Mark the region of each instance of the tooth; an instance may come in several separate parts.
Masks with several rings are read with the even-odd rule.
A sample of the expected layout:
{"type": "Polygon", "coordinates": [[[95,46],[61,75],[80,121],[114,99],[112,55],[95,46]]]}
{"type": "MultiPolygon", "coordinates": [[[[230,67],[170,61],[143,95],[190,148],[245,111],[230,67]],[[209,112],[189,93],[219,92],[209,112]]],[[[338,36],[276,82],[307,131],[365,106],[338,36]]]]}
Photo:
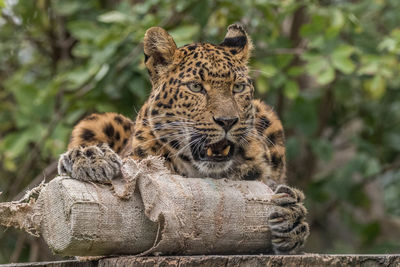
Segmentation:
{"type": "Polygon", "coordinates": [[[223,156],[227,156],[230,150],[230,145],[229,145],[223,150],[222,154],[223,156]]]}
{"type": "Polygon", "coordinates": [[[213,154],[212,150],[210,149],[212,148],[208,148],[207,151],[207,156],[211,157],[213,154]]]}

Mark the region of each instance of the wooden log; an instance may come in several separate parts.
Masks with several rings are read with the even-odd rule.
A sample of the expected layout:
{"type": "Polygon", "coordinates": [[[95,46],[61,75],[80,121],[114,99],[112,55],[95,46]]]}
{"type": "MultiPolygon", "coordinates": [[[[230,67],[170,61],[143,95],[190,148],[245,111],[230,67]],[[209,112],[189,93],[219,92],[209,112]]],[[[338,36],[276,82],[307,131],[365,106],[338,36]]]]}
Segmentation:
{"type": "Polygon", "coordinates": [[[30,233],[41,234],[51,249],[56,253],[67,256],[84,256],[148,254],[169,255],[224,254],[265,253],[271,251],[271,234],[267,223],[270,216],[277,206],[270,201],[274,191],[260,181],[236,181],[224,179],[210,179],[186,178],[169,173],[155,158],[147,161],[137,162],[133,160],[126,161],[122,169],[124,179],[116,180],[110,185],[102,185],[75,180],[68,177],[59,177],[54,179],[42,189],[36,201],[29,197],[29,203],[0,203],[0,211],[4,209],[3,225],[30,229],[30,233]]]}
{"type": "Polygon", "coordinates": [[[131,256],[103,258],[98,260],[88,261],[76,261],[78,260],[52,262],[13,264],[3,265],[2,267],[44,266],[63,267],[90,267],[94,266],[105,267],[123,267],[128,266],[133,267],[138,266],[142,267],[163,266],[177,267],[192,266],[218,267],[221,266],[247,266],[251,267],[266,266],[266,267],[273,266],[298,267],[331,266],[335,267],[350,266],[370,267],[374,266],[389,267],[395,267],[400,266],[400,254],[382,255],[339,255],[317,254],[307,254],[303,255],[245,255],[207,256],[171,256],[143,257],[131,256]]]}

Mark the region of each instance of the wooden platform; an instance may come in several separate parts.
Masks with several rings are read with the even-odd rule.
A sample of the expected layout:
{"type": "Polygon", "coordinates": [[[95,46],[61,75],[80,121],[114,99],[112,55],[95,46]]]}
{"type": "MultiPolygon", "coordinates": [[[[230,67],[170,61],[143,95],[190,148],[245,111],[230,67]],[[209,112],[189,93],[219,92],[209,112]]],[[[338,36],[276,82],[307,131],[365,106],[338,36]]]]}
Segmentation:
{"type": "Polygon", "coordinates": [[[303,255],[287,255],[283,256],[269,255],[240,255],[218,256],[208,255],[210,256],[170,256],[148,257],[138,257],[134,256],[114,257],[102,258],[97,260],[87,261],[70,260],[64,261],[46,262],[20,263],[1,265],[1,267],[10,266],[16,267],[29,266],[80,267],[103,266],[164,266],[177,266],[181,267],[186,266],[213,266],[217,267],[222,266],[287,266],[299,266],[303,267],[310,266],[372,266],[386,266],[395,267],[400,266],[400,254],[362,255],[335,255],[313,254],[307,254],[303,255]]]}

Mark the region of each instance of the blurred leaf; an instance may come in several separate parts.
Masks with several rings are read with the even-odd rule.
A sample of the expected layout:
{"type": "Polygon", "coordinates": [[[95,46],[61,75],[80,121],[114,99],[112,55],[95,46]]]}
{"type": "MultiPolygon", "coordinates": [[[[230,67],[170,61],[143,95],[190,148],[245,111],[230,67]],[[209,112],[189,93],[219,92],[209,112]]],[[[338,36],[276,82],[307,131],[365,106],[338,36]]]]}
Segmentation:
{"type": "Polygon", "coordinates": [[[290,68],[289,67],[288,74],[288,75],[292,77],[296,77],[302,74],[304,74],[304,68],[299,66],[294,66],[290,68]]]}
{"type": "Polygon", "coordinates": [[[198,25],[184,25],[176,28],[168,32],[174,37],[174,39],[178,47],[182,46],[186,44],[191,43],[194,38],[195,35],[198,35],[199,31],[200,30],[198,25]]]}
{"type": "Polygon", "coordinates": [[[2,144],[2,149],[3,149],[7,150],[6,155],[8,157],[12,159],[14,159],[19,156],[23,154],[25,148],[28,144],[30,142],[40,139],[44,131],[44,129],[39,125],[35,125],[31,127],[17,133],[8,135],[3,141],[2,144]]]}
{"type": "Polygon", "coordinates": [[[129,17],[123,13],[122,13],[118,11],[111,11],[101,15],[98,17],[99,21],[106,23],[125,23],[129,22],[129,17]]]}
{"type": "Polygon", "coordinates": [[[68,82],[65,87],[68,90],[76,90],[78,89],[86,83],[97,73],[100,68],[99,66],[95,65],[91,66],[85,66],[79,67],[69,72],[66,72],[65,76],[65,81],[68,82]]]}
{"type": "Polygon", "coordinates": [[[213,2],[209,1],[196,1],[195,4],[191,10],[192,15],[194,19],[202,28],[207,24],[210,15],[211,3],[213,2]]]}
{"type": "Polygon", "coordinates": [[[385,195],[384,193],[384,200],[385,208],[391,215],[400,217],[400,207],[398,204],[400,200],[400,194],[398,194],[398,193],[400,189],[400,171],[396,170],[397,171],[390,172],[385,175],[383,183],[385,195]]]}
{"type": "Polygon", "coordinates": [[[350,46],[340,46],[334,50],[331,57],[333,66],[340,71],[346,74],[348,74],[352,73],[355,69],[355,65],[350,58],[351,54],[353,54],[354,50],[354,48],[350,46]]]}
{"type": "Polygon", "coordinates": [[[379,70],[379,57],[370,55],[362,55],[361,62],[362,64],[360,69],[358,70],[359,74],[364,75],[362,74],[373,75],[379,70]]]}
{"type": "Polygon", "coordinates": [[[395,28],[397,29],[393,29],[390,35],[390,37],[386,37],[378,46],[378,50],[381,51],[387,50],[388,52],[393,53],[400,54],[400,28],[395,28]]]}
{"type": "Polygon", "coordinates": [[[256,86],[257,92],[261,93],[265,93],[268,92],[269,88],[268,81],[269,80],[263,77],[260,77],[256,79],[256,86]]]}
{"type": "Polygon", "coordinates": [[[388,133],[386,136],[385,140],[387,140],[389,146],[394,149],[400,152],[400,133],[388,133]]]}
{"type": "Polygon", "coordinates": [[[96,74],[94,78],[95,81],[99,81],[108,73],[109,69],[109,65],[107,64],[103,64],[99,70],[96,74]]]}
{"type": "Polygon", "coordinates": [[[253,71],[255,73],[259,73],[263,76],[267,78],[273,77],[277,72],[277,70],[274,66],[267,64],[263,64],[261,65],[257,65],[253,71]]]}
{"type": "Polygon", "coordinates": [[[285,84],[284,91],[285,96],[290,99],[294,99],[298,96],[299,92],[299,87],[296,81],[290,80],[285,84]]]}
{"type": "Polygon", "coordinates": [[[377,174],[381,171],[381,166],[378,160],[374,158],[370,158],[372,159],[369,159],[365,167],[364,174],[366,177],[370,177],[377,174]]]}
{"type": "Polygon", "coordinates": [[[378,99],[382,97],[386,90],[386,82],[384,78],[379,75],[377,75],[372,78],[365,80],[363,86],[364,88],[371,98],[376,99],[378,99]]]}
{"type": "Polygon", "coordinates": [[[309,74],[313,76],[320,85],[324,85],[329,83],[333,81],[335,77],[335,72],[333,68],[332,68],[328,59],[324,57],[320,56],[310,55],[303,55],[304,59],[307,60],[306,69],[309,74]]]}
{"type": "Polygon", "coordinates": [[[94,23],[90,21],[80,20],[76,20],[68,23],[68,28],[72,35],[78,39],[83,40],[93,40],[97,38],[101,32],[101,29],[94,23]]]}
{"type": "Polygon", "coordinates": [[[85,2],[82,2],[78,0],[71,0],[67,1],[54,1],[54,7],[57,12],[65,16],[72,15],[80,10],[85,10],[83,9],[91,8],[90,4],[85,2]]]}
{"type": "Polygon", "coordinates": [[[343,13],[338,9],[334,9],[332,13],[331,26],[333,28],[336,30],[340,30],[344,25],[345,23],[345,19],[343,13]]]}
{"type": "Polygon", "coordinates": [[[391,38],[386,38],[379,44],[378,49],[382,51],[383,50],[388,50],[390,52],[394,52],[397,46],[397,41],[391,38]]]}
{"type": "Polygon", "coordinates": [[[324,85],[329,83],[333,81],[335,77],[335,73],[333,68],[329,66],[328,66],[320,72],[317,76],[316,78],[317,82],[321,85],[324,85]]]}

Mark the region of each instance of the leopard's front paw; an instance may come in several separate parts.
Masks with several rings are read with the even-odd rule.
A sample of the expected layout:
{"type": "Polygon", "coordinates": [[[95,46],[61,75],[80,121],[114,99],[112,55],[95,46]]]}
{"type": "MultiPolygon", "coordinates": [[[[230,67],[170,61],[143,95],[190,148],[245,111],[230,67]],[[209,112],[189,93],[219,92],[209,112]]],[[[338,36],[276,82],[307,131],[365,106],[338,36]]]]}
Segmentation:
{"type": "Polygon", "coordinates": [[[120,173],[122,162],[121,158],[106,144],[100,144],[96,146],[80,147],[73,148],[60,156],[58,164],[58,171],[59,175],[67,175],[72,178],[84,181],[89,181],[103,183],[107,183],[120,173]]]}
{"type": "Polygon", "coordinates": [[[309,234],[309,224],[304,220],[307,212],[303,204],[304,194],[299,190],[283,185],[279,185],[276,189],[272,201],[276,204],[274,213],[273,211],[269,218],[269,224],[272,236],[272,245],[274,253],[279,254],[292,254],[303,245],[309,234]]]}

